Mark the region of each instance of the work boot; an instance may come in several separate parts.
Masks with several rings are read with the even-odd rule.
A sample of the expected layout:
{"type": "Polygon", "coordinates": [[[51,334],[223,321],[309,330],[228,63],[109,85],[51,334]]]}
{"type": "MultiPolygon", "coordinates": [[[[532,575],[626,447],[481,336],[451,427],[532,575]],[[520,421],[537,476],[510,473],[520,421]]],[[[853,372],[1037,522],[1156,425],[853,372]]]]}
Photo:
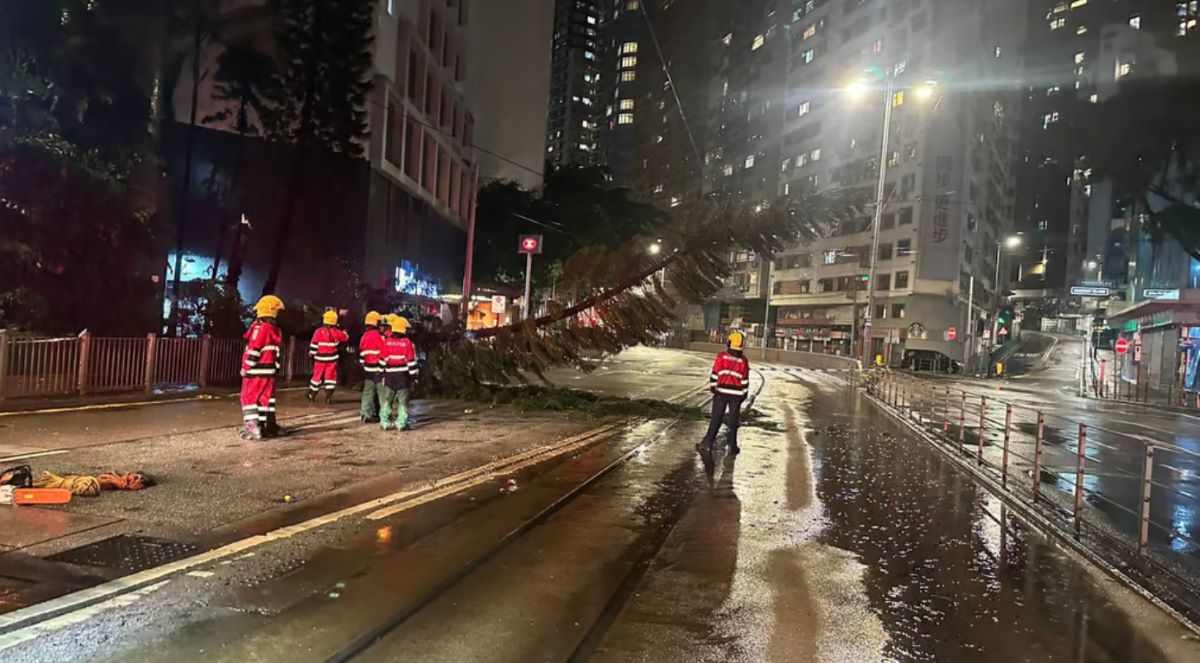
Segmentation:
{"type": "Polygon", "coordinates": [[[288,430],[281,427],[278,424],[274,413],[269,413],[264,427],[262,433],[266,437],[287,437],[290,433],[288,430]]]}
{"type": "Polygon", "coordinates": [[[360,417],[362,424],[377,424],[381,422],[378,416],[371,416],[369,417],[360,417]]]}
{"type": "Polygon", "coordinates": [[[333,390],[331,389],[326,391],[326,396],[325,401],[326,405],[332,405],[333,401],[333,390]]]}
{"type": "Polygon", "coordinates": [[[246,422],[239,436],[244,440],[262,440],[262,433],[257,423],[253,422],[246,422]]]}
{"type": "Polygon", "coordinates": [[[307,398],[310,403],[315,403],[317,392],[310,389],[307,393],[307,398]]]}

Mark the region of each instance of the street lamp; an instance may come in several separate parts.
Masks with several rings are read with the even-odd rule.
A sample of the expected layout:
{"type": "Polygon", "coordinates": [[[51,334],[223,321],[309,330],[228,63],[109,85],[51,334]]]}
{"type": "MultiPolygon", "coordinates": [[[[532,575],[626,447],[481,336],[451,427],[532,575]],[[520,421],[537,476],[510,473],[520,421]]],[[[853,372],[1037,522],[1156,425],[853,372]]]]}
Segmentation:
{"type": "Polygon", "coordinates": [[[994,303],[995,309],[993,317],[992,336],[991,340],[994,347],[997,343],[997,338],[999,323],[999,316],[1001,309],[1001,292],[1000,277],[1002,253],[1002,249],[1014,250],[1022,245],[1022,238],[1018,235],[1008,236],[1003,242],[997,242],[996,263],[995,274],[993,282],[994,293],[994,303]]]}
{"type": "MultiPolygon", "coordinates": [[[[873,69],[872,73],[883,78],[884,107],[880,156],[878,166],[879,170],[872,227],[872,237],[867,290],[867,303],[864,317],[863,346],[863,365],[871,365],[871,348],[875,285],[882,215],[885,202],[885,195],[887,168],[890,152],[890,129],[894,97],[897,87],[894,70],[890,69],[873,69]]],[[[859,77],[844,87],[845,92],[851,99],[859,99],[875,88],[866,77],[859,77]]],[[[907,87],[917,100],[923,102],[933,98],[937,85],[936,81],[927,81],[919,85],[907,87]]]]}
{"type": "Polygon", "coordinates": [[[647,248],[648,253],[651,255],[658,255],[661,253],[662,247],[660,243],[656,242],[650,244],[647,248]]]}

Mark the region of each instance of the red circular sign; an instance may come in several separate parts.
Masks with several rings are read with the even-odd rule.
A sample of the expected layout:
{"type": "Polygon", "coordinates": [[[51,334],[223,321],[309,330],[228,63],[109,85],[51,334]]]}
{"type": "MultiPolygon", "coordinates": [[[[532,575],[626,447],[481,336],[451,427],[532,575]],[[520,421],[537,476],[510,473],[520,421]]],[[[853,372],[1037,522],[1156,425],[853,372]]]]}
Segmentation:
{"type": "Polygon", "coordinates": [[[947,330],[947,334],[948,340],[952,341],[956,339],[957,331],[955,327],[951,327],[947,330]]]}
{"type": "Polygon", "coordinates": [[[520,252],[525,253],[540,253],[540,237],[536,236],[521,236],[519,243],[520,252]]]}
{"type": "Polygon", "coordinates": [[[1118,354],[1126,354],[1128,350],[1128,341],[1123,338],[1118,338],[1115,344],[1115,352],[1118,354]]]}

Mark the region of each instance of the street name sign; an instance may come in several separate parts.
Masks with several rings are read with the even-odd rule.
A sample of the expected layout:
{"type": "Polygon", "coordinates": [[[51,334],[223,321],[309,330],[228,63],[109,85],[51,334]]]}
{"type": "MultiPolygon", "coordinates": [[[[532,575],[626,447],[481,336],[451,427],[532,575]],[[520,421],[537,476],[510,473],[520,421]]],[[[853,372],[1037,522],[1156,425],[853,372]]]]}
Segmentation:
{"type": "Polygon", "coordinates": [[[1111,289],[1106,286],[1095,286],[1075,285],[1070,288],[1070,294],[1074,296],[1087,297],[1108,297],[1111,289]]]}

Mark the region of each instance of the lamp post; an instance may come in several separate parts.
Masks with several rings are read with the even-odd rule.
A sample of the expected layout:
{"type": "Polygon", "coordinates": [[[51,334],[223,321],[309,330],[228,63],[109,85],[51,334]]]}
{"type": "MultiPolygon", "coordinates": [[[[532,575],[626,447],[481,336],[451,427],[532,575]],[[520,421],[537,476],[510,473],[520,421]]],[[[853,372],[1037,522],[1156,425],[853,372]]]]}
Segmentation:
{"type": "Polygon", "coordinates": [[[995,274],[993,282],[994,308],[993,321],[991,339],[992,346],[997,345],[997,336],[999,324],[999,316],[1002,306],[1002,302],[1000,278],[1002,253],[1002,249],[1006,248],[1010,250],[1018,248],[1021,244],[1021,237],[1017,235],[1013,235],[1008,237],[1001,242],[997,241],[996,262],[995,274]]]}
{"type": "MultiPolygon", "coordinates": [[[[881,143],[874,211],[872,223],[872,236],[867,288],[867,299],[862,340],[863,349],[862,356],[864,365],[870,365],[872,348],[872,328],[874,308],[875,282],[880,238],[881,222],[885,200],[887,165],[890,154],[890,132],[893,104],[897,89],[894,72],[885,69],[882,73],[883,78],[884,106],[881,143]]],[[[923,84],[911,88],[918,101],[926,101],[932,97],[936,86],[936,82],[928,81],[923,84]]],[[[871,84],[863,77],[846,87],[847,93],[854,97],[859,97],[871,88],[871,84]]]]}

